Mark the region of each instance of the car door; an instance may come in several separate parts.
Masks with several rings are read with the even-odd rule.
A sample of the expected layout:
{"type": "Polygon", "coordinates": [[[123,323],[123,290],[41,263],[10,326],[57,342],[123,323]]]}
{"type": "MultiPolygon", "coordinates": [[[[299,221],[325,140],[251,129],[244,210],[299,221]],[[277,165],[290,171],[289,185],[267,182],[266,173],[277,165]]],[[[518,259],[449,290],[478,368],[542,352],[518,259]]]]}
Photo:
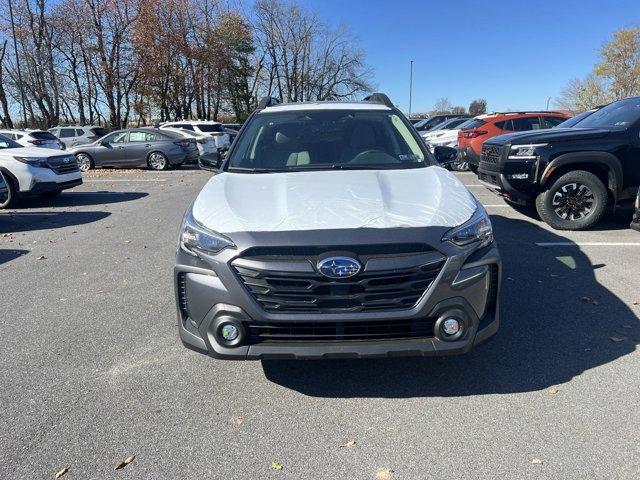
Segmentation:
{"type": "Polygon", "coordinates": [[[153,145],[157,138],[155,133],[138,130],[130,131],[129,142],[127,148],[127,153],[131,162],[131,165],[140,166],[146,165],[148,155],[152,149],[153,145]]]}
{"type": "Polygon", "coordinates": [[[97,166],[119,166],[126,165],[125,148],[128,141],[128,131],[119,131],[106,136],[102,140],[95,148],[94,152],[92,153],[94,162],[97,166]]]}
{"type": "Polygon", "coordinates": [[[70,148],[76,145],[74,141],[75,133],[75,128],[60,128],[59,134],[55,134],[65,146],[66,148],[70,148]]]}

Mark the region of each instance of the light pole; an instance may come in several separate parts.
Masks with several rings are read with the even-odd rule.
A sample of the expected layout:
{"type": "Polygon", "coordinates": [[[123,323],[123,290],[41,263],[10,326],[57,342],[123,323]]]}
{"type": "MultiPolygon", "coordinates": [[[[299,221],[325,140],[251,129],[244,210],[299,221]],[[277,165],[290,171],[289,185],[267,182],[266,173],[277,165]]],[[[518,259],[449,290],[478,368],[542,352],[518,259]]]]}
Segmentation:
{"type": "Polygon", "coordinates": [[[549,97],[546,103],[546,111],[548,111],[549,107],[549,103],[551,99],[551,97],[549,97]]]}
{"type": "Polygon", "coordinates": [[[23,128],[28,128],[27,122],[26,105],[20,67],[20,62],[18,56],[17,42],[15,30],[15,26],[12,7],[12,0],[8,0],[10,19],[12,31],[14,47],[15,58],[19,85],[21,98],[23,118],[24,123],[23,128]]]}
{"type": "Polygon", "coordinates": [[[409,116],[411,116],[412,108],[412,82],[413,60],[411,60],[410,63],[410,76],[409,95],[409,116]]]}

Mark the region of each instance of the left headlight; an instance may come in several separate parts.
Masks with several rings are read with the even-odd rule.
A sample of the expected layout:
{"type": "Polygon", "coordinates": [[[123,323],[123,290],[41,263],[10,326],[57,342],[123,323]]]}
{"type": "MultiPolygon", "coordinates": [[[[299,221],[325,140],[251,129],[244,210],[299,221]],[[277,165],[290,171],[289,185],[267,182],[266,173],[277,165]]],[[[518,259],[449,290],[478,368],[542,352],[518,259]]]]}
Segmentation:
{"type": "Polygon", "coordinates": [[[479,242],[478,248],[490,245],[493,241],[493,232],[491,222],[483,206],[476,200],[477,209],[469,220],[463,224],[448,231],[441,240],[451,242],[458,246],[463,246],[471,244],[475,242],[479,242]]]}
{"type": "Polygon", "coordinates": [[[220,234],[207,229],[195,220],[192,211],[192,206],[190,206],[185,215],[182,224],[180,234],[180,248],[186,253],[193,256],[198,256],[198,252],[202,252],[208,254],[215,254],[226,248],[236,248],[235,244],[228,238],[220,234]]]}
{"type": "Polygon", "coordinates": [[[548,144],[530,144],[528,145],[515,145],[511,146],[511,150],[508,158],[520,158],[518,159],[527,158],[535,158],[536,154],[536,148],[545,147],[548,144]]]}
{"type": "Polygon", "coordinates": [[[36,167],[46,167],[47,165],[46,159],[35,157],[28,157],[14,156],[13,158],[18,161],[25,164],[36,167]]]}

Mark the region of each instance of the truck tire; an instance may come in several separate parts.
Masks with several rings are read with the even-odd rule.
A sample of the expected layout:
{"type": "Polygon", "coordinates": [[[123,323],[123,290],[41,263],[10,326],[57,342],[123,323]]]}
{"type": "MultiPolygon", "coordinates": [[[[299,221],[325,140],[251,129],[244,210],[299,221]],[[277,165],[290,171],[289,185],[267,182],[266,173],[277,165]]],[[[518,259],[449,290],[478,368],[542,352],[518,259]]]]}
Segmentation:
{"type": "Polygon", "coordinates": [[[536,198],[535,204],[539,215],[551,227],[558,230],[582,230],[590,228],[600,221],[605,214],[609,200],[606,188],[602,181],[595,175],[587,171],[577,170],[566,173],[556,179],[550,187],[536,198]]]}

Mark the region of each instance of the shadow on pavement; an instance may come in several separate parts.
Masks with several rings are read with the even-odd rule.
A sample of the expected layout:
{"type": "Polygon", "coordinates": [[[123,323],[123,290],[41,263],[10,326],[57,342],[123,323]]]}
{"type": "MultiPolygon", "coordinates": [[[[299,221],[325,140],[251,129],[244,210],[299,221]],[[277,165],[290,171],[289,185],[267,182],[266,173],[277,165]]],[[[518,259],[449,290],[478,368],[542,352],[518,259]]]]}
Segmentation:
{"type": "Polygon", "coordinates": [[[29,250],[13,249],[0,249],[0,265],[11,261],[17,258],[25,255],[29,253],[29,250]]]}
{"type": "Polygon", "coordinates": [[[0,213],[0,234],[5,233],[13,233],[58,228],[86,224],[101,220],[109,216],[109,212],[94,211],[76,212],[64,211],[66,212],[22,212],[0,213]]]}
{"type": "Polygon", "coordinates": [[[57,197],[52,198],[34,197],[23,198],[17,206],[18,210],[31,208],[54,207],[67,207],[111,204],[137,200],[149,195],[145,192],[118,192],[106,191],[86,192],[71,191],[64,192],[57,197]]]}
{"type": "Polygon", "coordinates": [[[621,299],[598,282],[593,269],[607,267],[593,264],[578,246],[546,248],[535,247],[534,241],[556,242],[569,240],[557,232],[548,231],[530,222],[498,216],[492,217],[504,265],[501,304],[501,326],[495,338],[464,355],[451,357],[425,357],[360,360],[291,361],[287,360],[262,361],[265,375],[271,381],[309,396],[328,397],[370,397],[399,398],[429,396],[458,396],[525,392],[543,389],[566,382],[588,370],[613,361],[634,351],[640,340],[640,326],[637,315],[629,307],[631,299],[621,299]]]}

